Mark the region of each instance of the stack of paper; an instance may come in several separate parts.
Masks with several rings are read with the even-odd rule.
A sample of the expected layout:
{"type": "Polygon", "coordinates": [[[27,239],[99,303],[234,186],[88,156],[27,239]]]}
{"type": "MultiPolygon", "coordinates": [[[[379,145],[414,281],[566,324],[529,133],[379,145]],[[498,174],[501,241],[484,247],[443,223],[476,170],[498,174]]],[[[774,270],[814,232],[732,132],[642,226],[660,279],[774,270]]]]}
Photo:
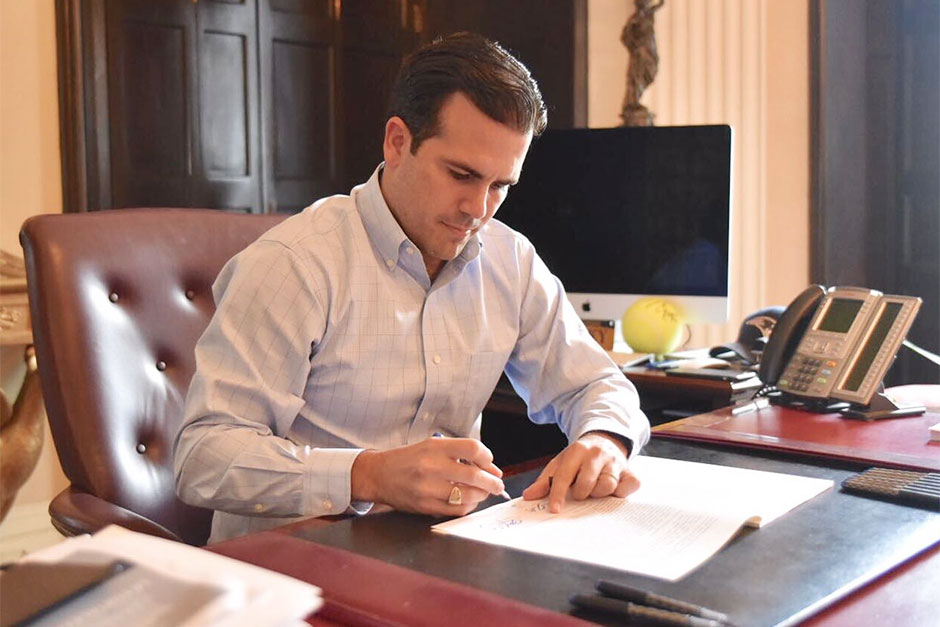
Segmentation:
{"type": "MultiPolygon", "coordinates": [[[[67,624],[104,626],[223,625],[296,625],[323,604],[319,588],[287,576],[190,546],[111,526],[94,535],[74,537],[25,557],[18,564],[38,565],[47,564],[56,566],[124,562],[130,567],[104,579],[101,583],[43,614],[33,625],[60,625],[67,624]]],[[[34,585],[38,594],[44,583],[38,580],[34,585]]]]}

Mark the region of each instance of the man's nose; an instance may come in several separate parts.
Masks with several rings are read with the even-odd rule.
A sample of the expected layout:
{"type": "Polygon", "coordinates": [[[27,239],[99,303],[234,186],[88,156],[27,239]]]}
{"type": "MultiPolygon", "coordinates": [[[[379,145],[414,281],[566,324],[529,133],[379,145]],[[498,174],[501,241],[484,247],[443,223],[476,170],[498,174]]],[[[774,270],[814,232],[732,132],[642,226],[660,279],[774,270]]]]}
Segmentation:
{"type": "Polygon", "coordinates": [[[475,220],[482,220],[487,214],[488,188],[484,185],[482,189],[478,189],[466,197],[463,202],[461,208],[463,212],[470,216],[475,220]]]}

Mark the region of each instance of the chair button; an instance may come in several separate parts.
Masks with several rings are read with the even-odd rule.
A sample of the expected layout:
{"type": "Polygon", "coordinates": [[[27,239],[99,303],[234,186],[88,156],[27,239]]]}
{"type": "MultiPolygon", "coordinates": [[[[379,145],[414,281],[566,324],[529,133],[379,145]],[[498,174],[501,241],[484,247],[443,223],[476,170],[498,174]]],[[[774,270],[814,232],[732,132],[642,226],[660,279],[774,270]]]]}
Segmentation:
{"type": "Polygon", "coordinates": [[[158,371],[165,371],[167,367],[167,365],[165,361],[160,360],[156,363],[156,367],[158,371]]]}
{"type": "Polygon", "coordinates": [[[119,296],[116,292],[112,292],[109,294],[109,298],[110,302],[114,303],[118,302],[119,298],[119,296]]]}
{"type": "Polygon", "coordinates": [[[185,296],[188,300],[192,301],[194,298],[195,294],[194,290],[190,289],[185,291],[185,296]]]}
{"type": "Polygon", "coordinates": [[[147,449],[146,445],[142,443],[138,443],[136,447],[136,451],[140,454],[144,454],[145,453],[147,449]]]}

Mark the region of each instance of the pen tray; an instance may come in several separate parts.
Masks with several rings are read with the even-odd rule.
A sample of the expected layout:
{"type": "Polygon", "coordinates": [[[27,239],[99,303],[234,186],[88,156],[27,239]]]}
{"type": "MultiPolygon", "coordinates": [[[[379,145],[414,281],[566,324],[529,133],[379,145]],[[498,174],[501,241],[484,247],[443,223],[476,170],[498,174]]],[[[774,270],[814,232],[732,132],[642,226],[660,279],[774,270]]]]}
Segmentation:
{"type": "Polygon", "coordinates": [[[872,468],[842,481],[842,490],[849,493],[875,497],[900,503],[940,511],[940,473],[909,471],[884,468],[872,468]]]}

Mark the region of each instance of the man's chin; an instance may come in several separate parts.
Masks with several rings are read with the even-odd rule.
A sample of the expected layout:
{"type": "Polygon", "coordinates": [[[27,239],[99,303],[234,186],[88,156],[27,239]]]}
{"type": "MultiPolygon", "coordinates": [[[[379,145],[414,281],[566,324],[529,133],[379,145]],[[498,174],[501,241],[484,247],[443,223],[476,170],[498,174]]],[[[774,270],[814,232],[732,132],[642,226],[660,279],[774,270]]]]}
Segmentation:
{"type": "Polygon", "coordinates": [[[462,251],[466,244],[466,240],[458,245],[450,245],[446,247],[443,247],[436,252],[433,257],[445,263],[446,263],[458,257],[462,251]]]}

